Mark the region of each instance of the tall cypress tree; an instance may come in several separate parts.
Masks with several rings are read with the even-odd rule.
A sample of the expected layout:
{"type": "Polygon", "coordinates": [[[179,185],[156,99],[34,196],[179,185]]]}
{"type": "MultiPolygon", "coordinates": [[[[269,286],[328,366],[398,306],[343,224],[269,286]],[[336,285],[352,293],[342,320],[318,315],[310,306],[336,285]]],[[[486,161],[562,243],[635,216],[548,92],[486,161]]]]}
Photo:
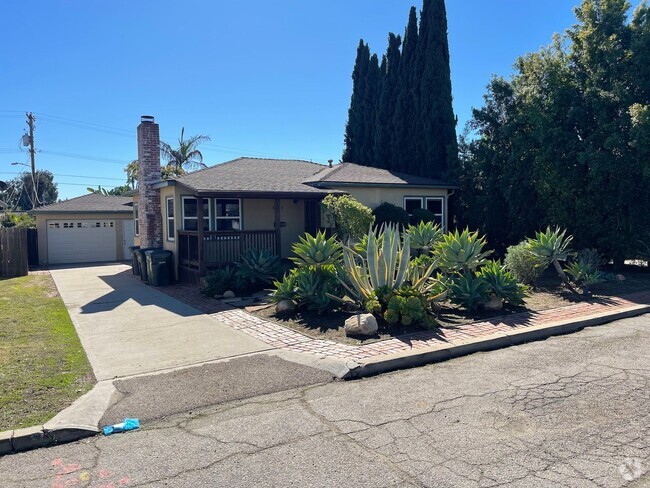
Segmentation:
{"type": "Polygon", "coordinates": [[[418,39],[418,23],[416,7],[411,7],[407,26],[405,32],[400,62],[396,92],[395,109],[393,115],[393,128],[391,144],[392,159],[389,163],[394,171],[407,172],[409,166],[409,162],[415,159],[415,153],[413,145],[415,122],[415,108],[419,87],[416,81],[415,73],[418,39]]]}
{"type": "Polygon", "coordinates": [[[417,54],[416,75],[420,85],[417,110],[418,116],[416,158],[409,167],[409,172],[423,176],[440,177],[446,174],[449,166],[457,160],[458,153],[455,129],[456,120],[453,112],[449,48],[448,43],[446,10],[444,0],[424,0],[420,23],[420,30],[417,54]]]}
{"type": "Polygon", "coordinates": [[[363,140],[360,159],[357,162],[362,165],[375,166],[377,160],[375,152],[375,140],[377,121],[377,116],[382,80],[381,70],[378,57],[375,53],[370,58],[367,74],[367,81],[365,95],[364,110],[363,140]]]}
{"type": "Polygon", "coordinates": [[[373,166],[381,168],[391,168],[391,162],[395,160],[392,144],[392,135],[394,131],[394,117],[400,70],[401,46],[401,37],[390,32],[387,52],[383,59],[381,67],[381,86],[376,117],[373,161],[373,166]]]}
{"type": "Polygon", "coordinates": [[[361,38],[357,51],[357,55],[352,76],[353,80],[353,91],[348,116],[345,133],[345,149],[343,155],[343,160],[347,162],[361,162],[364,158],[365,127],[366,113],[366,99],[368,70],[370,62],[370,54],[369,47],[361,38]]]}

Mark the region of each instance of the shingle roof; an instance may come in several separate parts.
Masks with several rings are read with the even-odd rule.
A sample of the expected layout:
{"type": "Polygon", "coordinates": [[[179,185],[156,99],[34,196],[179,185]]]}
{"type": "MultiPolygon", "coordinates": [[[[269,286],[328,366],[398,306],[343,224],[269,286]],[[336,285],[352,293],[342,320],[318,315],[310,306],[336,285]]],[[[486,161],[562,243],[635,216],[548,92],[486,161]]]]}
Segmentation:
{"type": "Polygon", "coordinates": [[[239,158],[221,164],[173,178],[177,182],[194,190],[206,192],[279,193],[308,193],[316,195],[331,193],[334,191],[321,189],[305,184],[304,181],[311,179],[325,168],[322,164],[298,160],[287,160],[252,158],[239,158]]]}
{"type": "Polygon", "coordinates": [[[340,184],[400,185],[431,186],[433,187],[450,188],[456,187],[451,183],[437,179],[421,177],[402,173],[393,172],[383,169],[359,165],[351,163],[341,163],[331,168],[327,168],[305,182],[317,185],[340,184]]]}
{"type": "Polygon", "coordinates": [[[61,212],[66,213],[74,212],[85,213],[101,213],[105,212],[109,213],[130,212],[132,211],[133,198],[124,196],[110,196],[106,195],[89,193],[89,194],[41,207],[34,210],[34,213],[57,213],[61,212]]]}

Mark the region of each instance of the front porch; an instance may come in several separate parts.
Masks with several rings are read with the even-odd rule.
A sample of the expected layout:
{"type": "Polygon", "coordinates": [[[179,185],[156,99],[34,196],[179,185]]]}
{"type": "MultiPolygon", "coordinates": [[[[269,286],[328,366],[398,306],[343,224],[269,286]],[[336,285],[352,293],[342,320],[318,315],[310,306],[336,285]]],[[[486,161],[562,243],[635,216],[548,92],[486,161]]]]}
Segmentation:
{"type": "Polygon", "coordinates": [[[240,261],[242,256],[252,249],[267,249],[274,254],[284,258],[290,255],[292,243],[305,232],[315,232],[321,227],[320,199],[308,198],[276,198],[276,199],[248,197],[233,198],[230,194],[226,199],[216,195],[209,197],[201,197],[203,204],[198,206],[198,197],[183,196],[180,203],[181,213],[175,239],[175,249],[177,254],[178,278],[182,281],[197,282],[210,270],[240,261]]]}

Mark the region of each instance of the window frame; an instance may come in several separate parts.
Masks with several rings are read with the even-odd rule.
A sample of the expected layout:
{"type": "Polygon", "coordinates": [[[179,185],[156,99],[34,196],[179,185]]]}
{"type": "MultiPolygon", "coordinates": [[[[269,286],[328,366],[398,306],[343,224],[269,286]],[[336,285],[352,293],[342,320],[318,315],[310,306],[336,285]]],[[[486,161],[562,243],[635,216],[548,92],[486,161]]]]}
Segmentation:
{"type": "Polygon", "coordinates": [[[134,234],[135,236],[139,236],[139,203],[134,203],[133,206],[133,210],[134,230],[134,234]]]}
{"type": "MultiPolygon", "coordinates": [[[[430,212],[441,219],[440,226],[444,229],[446,229],[446,197],[442,196],[403,196],[403,206],[404,210],[408,212],[406,208],[406,204],[407,200],[420,200],[420,208],[423,209],[428,210],[427,203],[431,200],[436,200],[441,202],[441,213],[430,212]]],[[[408,213],[409,217],[412,217],[412,214],[408,213]]]]}
{"type": "Polygon", "coordinates": [[[215,230],[218,232],[241,231],[242,229],[242,198],[214,198],[215,218],[215,230]],[[218,206],[219,202],[224,200],[230,200],[238,202],[238,217],[226,216],[218,216],[218,206]],[[221,230],[218,229],[218,220],[237,220],[239,229],[221,230]]]}
{"type": "Polygon", "coordinates": [[[166,223],[166,240],[170,242],[175,242],[175,207],[174,196],[170,197],[166,197],[165,201],[166,223]],[[170,218],[169,211],[169,202],[173,203],[172,204],[172,215],[170,218]],[[169,235],[171,230],[171,236],[169,235]],[[169,224],[171,220],[171,225],[169,224]]]}
{"type": "Polygon", "coordinates": [[[204,197],[186,196],[181,196],[181,206],[182,228],[184,231],[188,231],[185,227],[185,220],[197,220],[197,227],[196,231],[200,230],[199,229],[198,224],[198,210],[199,200],[201,200],[201,205],[203,204],[203,200],[207,200],[207,204],[208,210],[207,215],[204,214],[203,219],[208,221],[208,228],[206,231],[204,227],[204,232],[210,232],[212,229],[212,207],[211,202],[213,199],[204,197]],[[185,200],[197,200],[197,216],[193,216],[187,217],[185,214],[185,200]]]}

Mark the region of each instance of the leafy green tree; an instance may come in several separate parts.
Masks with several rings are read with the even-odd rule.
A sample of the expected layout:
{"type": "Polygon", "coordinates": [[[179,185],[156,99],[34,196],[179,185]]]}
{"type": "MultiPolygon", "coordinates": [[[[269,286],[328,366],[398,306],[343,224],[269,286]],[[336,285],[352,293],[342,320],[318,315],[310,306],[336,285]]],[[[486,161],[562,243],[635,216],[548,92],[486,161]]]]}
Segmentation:
{"type": "Polygon", "coordinates": [[[30,210],[34,207],[38,207],[51,204],[56,202],[58,198],[58,190],[52,173],[46,170],[37,170],[33,181],[31,173],[24,173],[10,181],[6,190],[7,200],[6,202],[11,209],[25,211],[30,210]],[[36,188],[36,203],[33,202],[33,193],[34,183],[36,188]]]}
{"type": "Polygon", "coordinates": [[[191,171],[207,167],[203,162],[203,156],[198,147],[201,143],[211,141],[210,137],[205,135],[196,135],[192,136],[187,139],[184,138],[184,127],[182,127],[177,147],[173,147],[169,144],[161,141],[161,156],[167,160],[167,164],[175,175],[183,174],[186,171],[191,171]]]}

